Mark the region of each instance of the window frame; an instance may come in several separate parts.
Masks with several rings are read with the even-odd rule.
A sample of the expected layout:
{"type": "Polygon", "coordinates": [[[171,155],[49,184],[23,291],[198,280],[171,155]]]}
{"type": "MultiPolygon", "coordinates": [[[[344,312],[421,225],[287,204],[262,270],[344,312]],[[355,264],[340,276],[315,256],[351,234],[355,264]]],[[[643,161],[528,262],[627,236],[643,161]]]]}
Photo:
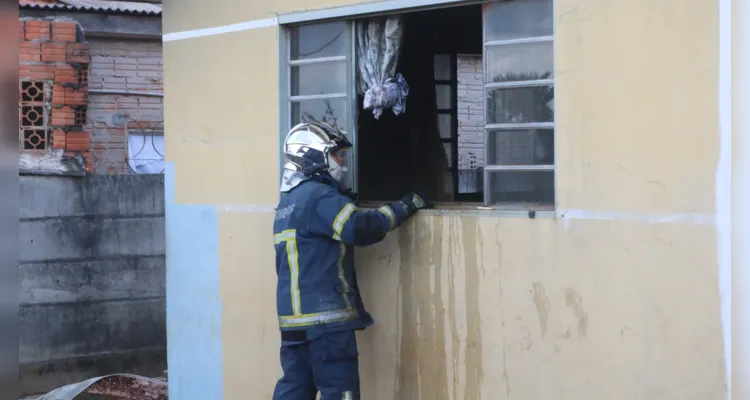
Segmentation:
{"type": "MultiPolygon", "coordinates": [[[[487,11],[483,7],[482,18],[482,65],[484,81],[484,139],[485,163],[482,174],[483,200],[476,209],[483,213],[494,209],[504,215],[537,211],[554,216],[558,201],[557,144],[556,115],[552,122],[504,124],[487,124],[487,91],[499,88],[522,88],[544,86],[555,87],[554,73],[552,78],[528,81],[487,83],[487,48],[513,44],[550,42],[553,46],[553,72],[556,66],[555,47],[556,18],[552,18],[552,35],[499,41],[487,41],[487,11]],[[553,142],[554,163],[549,165],[499,165],[489,164],[489,131],[498,130],[510,131],[516,129],[553,129],[553,142]],[[553,204],[526,202],[490,203],[490,173],[497,171],[553,171],[553,204]]],[[[336,22],[346,22],[349,32],[348,54],[343,58],[347,60],[347,96],[336,96],[348,100],[347,135],[353,146],[348,166],[350,173],[352,190],[358,192],[358,134],[356,121],[358,116],[356,37],[356,22],[359,18],[429,10],[439,8],[459,7],[480,3],[484,7],[492,3],[498,3],[504,0],[420,0],[418,5],[410,0],[392,0],[383,4],[346,6],[328,10],[318,10],[278,15],[279,76],[279,181],[283,173],[284,160],[283,145],[286,134],[291,128],[292,109],[291,90],[291,67],[300,63],[290,65],[291,32],[295,27],[336,22]]],[[[457,198],[454,202],[448,203],[444,211],[456,210],[464,200],[457,198]]],[[[457,154],[457,143],[452,143],[452,150],[455,155],[453,168],[458,169],[457,154]]],[[[458,129],[457,122],[454,117],[454,130],[458,129]]],[[[326,98],[311,95],[309,99],[326,98]]],[[[300,64],[314,63],[314,59],[300,64]]],[[[307,96],[293,96],[307,100],[307,96]]]]}
{"type": "MultiPolygon", "coordinates": [[[[488,12],[483,9],[482,23],[483,39],[482,48],[484,87],[484,141],[485,163],[483,170],[483,204],[488,207],[497,207],[503,205],[490,202],[491,194],[490,174],[494,172],[503,171],[530,172],[539,171],[553,171],[553,204],[557,204],[557,174],[556,170],[557,154],[557,141],[554,140],[553,152],[555,153],[554,164],[536,165],[504,165],[490,164],[490,131],[512,131],[538,129],[553,129],[553,139],[557,139],[555,121],[549,122],[507,123],[487,123],[488,99],[490,91],[497,89],[503,89],[528,88],[546,86],[555,87],[555,79],[546,79],[488,83],[488,64],[489,60],[488,53],[489,49],[520,44],[547,43],[552,43],[554,53],[554,46],[555,18],[553,18],[553,34],[548,36],[539,36],[516,39],[487,41],[487,22],[488,12]]],[[[553,53],[553,70],[554,72],[556,58],[553,53]]],[[[523,204],[527,202],[513,202],[523,204]]],[[[554,5],[554,0],[550,0],[554,5]]]]}
{"type": "Polygon", "coordinates": [[[357,168],[358,163],[357,150],[357,128],[356,124],[357,116],[356,71],[356,41],[355,20],[350,17],[333,20],[323,20],[284,25],[279,25],[279,88],[279,124],[280,128],[279,149],[279,182],[283,173],[284,162],[283,147],[285,136],[292,127],[292,103],[310,100],[334,99],[344,99],[346,103],[347,121],[345,129],[347,137],[352,144],[352,151],[348,152],[347,168],[350,181],[349,186],[355,193],[358,189],[357,168]],[[323,57],[297,60],[291,60],[291,47],[292,31],[300,26],[324,24],[333,22],[344,22],[346,26],[346,35],[347,41],[346,54],[342,56],[323,57]],[[313,95],[292,95],[292,67],[302,65],[312,65],[345,60],[347,75],[345,92],[340,93],[313,95]]]}

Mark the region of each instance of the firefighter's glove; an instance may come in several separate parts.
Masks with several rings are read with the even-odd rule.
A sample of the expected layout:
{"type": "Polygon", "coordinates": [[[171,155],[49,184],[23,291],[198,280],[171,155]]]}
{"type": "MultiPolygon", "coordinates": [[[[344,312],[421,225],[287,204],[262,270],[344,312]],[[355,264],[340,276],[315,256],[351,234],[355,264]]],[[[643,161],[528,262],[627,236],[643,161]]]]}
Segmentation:
{"type": "Polygon", "coordinates": [[[407,207],[408,212],[410,215],[419,210],[433,208],[433,205],[426,200],[424,196],[421,193],[413,192],[404,196],[401,200],[407,207]]]}
{"type": "Polygon", "coordinates": [[[352,189],[344,189],[346,190],[342,190],[341,193],[346,196],[351,200],[355,202],[356,202],[358,197],[357,193],[353,192],[352,189]]]}

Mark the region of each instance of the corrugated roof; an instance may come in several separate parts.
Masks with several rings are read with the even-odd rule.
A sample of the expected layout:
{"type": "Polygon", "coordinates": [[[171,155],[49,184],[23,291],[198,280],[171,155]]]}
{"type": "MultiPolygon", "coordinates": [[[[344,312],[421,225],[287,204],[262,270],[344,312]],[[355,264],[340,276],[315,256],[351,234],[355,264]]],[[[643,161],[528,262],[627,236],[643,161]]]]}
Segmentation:
{"type": "Polygon", "coordinates": [[[161,15],[162,9],[160,4],[124,1],[94,0],[57,0],[53,1],[37,0],[19,0],[19,7],[29,9],[43,9],[65,11],[82,11],[112,13],[121,13],[145,15],[161,15]]]}

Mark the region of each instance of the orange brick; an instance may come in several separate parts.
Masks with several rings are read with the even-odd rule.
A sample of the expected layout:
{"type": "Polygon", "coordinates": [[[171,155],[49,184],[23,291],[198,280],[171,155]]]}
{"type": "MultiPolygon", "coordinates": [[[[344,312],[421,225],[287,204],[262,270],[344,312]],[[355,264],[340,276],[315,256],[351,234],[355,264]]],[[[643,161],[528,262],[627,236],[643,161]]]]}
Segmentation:
{"type": "Polygon", "coordinates": [[[66,61],[69,63],[90,63],[90,58],[89,47],[87,43],[71,43],[66,45],[66,61]]]}
{"type": "Polygon", "coordinates": [[[75,113],[72,107],[66,106],[61,107],[52,109],[51,121],[51,125],[58,126],[70,126],[75,125],[75,113]]]}
{"type": "Polygon", "coordinates": [[[76,42],[76,32],[77,28],[75,23],[67,22],[52,22],[52,40],[56,42],[76,42]]]}
{"type": "Polygon", "coordinates": [[[50,40],[50,26],[49,22],[45,21],[34,20],[30,20],[25,22],[25,36],[26,40],[50,40]]]}
{"type": "Polygon", "coordinates": [[[48,65],[29,65],[30,75],[31,80],[54,80],[54,66],[48,65]]]}
{"type": "Polygon", "coordinates": [[[65,89],[63,86],[59,85],[55,85],[53,88],[52,93],[52,98],[51,103],[54,105],[64,105],[65,103],[65,89]]]}
{"type": "Polygon", "coordinates": [[[59,84],[58,84],[53,87],[52,94],[52,105],[86,105],[87,101],[87,92],[70,87],[65,87],[59,84]]]}
{"type": "Polygon", "coordinates": [[[89,148],[88,142],[84,143],[71,143],[69,140],[66,144],[66,149],[68,150],[77,151],[88,150],[89,148]]]}
{"type": "Polygon", "coordinates": [[[19,67],[19,79],[31,78],[30,77],[30,71],[29,66],[21,65],[19,67]]]}
{"type": "Polygon", "coordinates": [[[42,43],[42,61],[49,62],[66,62],[66,53],[64,44],[52,43],[42,43]]]}
{"type": "Polygon", "coordinates": [[[89,132],[83,131],[70,131],[72,132],[68,132],[68,139],[82,139],[89,140],[89,136],[90,136],[89,132]]]}
{"type": "Polygon", "coordinates": [[[64,149],[66,145],[66,136],[64,131],[60,130],[53,130],[52,133],[52,147],[55,149],[64,149]]]}
{"type": "Polygon", "coordinates": [[[25,38],[24,26],[24,22],[23,21],[19,21],[19,41],[23,41],[25,38]]]}
{"type": "Polygon", "coordinates": [[[74,69],[69,65],[59,64],[55,66],[55,75],[54,79],[56,83],[77,83],[77,80],[74,69]]]}
{"type": "Polygon", "coordinates": [[[24,42],[20,42],[19,45],[19,61],[41,61],[41,43],[24,42]]]}

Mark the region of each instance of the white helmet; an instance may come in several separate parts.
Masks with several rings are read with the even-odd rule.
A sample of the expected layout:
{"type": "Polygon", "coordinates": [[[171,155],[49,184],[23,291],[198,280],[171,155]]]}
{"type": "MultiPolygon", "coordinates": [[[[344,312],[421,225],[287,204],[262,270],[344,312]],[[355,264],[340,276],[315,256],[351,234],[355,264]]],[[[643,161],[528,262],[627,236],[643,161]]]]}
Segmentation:
{"type": "MultiPolygon", "coordinates": [[[[331,165],[334,161],[330,159],[330,155],[339,150],[351,148],[351,144],[343,132],[328,123],[317,121],[310,121],[297,125],[290,130],[285,139],[283,149],[285,160],[280,192],[288,192],[302,182],[319,173],[331,170],[337,166],[331,165]]],[[[340,176],[334,178],[339,180],[340,176]]]]}

